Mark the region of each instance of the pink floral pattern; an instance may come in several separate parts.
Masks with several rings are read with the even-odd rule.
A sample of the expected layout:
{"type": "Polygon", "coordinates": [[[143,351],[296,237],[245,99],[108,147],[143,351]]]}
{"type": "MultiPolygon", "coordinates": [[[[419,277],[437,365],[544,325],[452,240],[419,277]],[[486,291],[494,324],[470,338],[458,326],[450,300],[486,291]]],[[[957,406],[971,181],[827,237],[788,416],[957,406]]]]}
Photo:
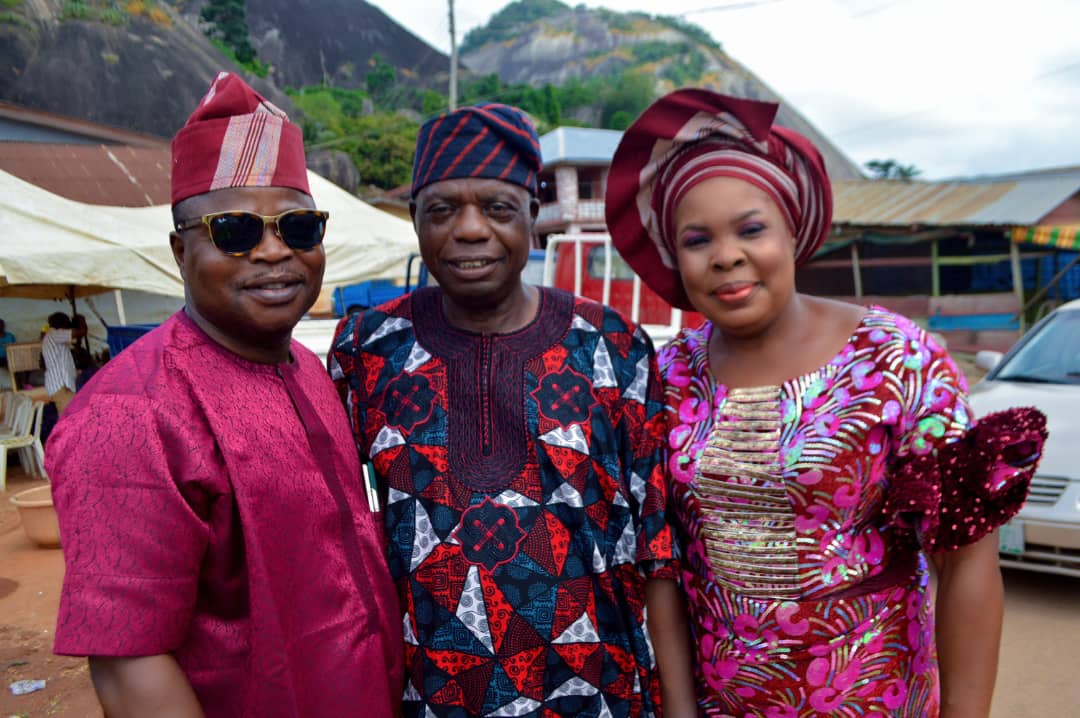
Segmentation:
{"type": "MultiPolygon", "coordinates": [[[[842,350],[826,366],[773,388],[730,389],[713,382],[707,359],[711,325],[684,331],[658,354],[666,386],[670,478],[685,548],[683,574],[695,637],[700,705],[705,715],[768,718],[937,716],[938,684],[926,559],[911,529],[894,524],[884,510],[893,482],[893,468],[960,439],[970,427],[965,380],[945,351],[909,319],[872,307],[842,350]],[[738,398],[749,391],[774,397],[775,420],[749,422],[738,398]],[[753,436],[772,427],[775,446],[751,437],[741,450],[724,436],[753,436]],[[761,471],[725,473],[719,468],[760,460],[761,471]],[[780,495],[780,508],[757,497],[780,495]],[[787,592],[761,589],[774,584],[787,592]]],[[[1001,523],[992,501],[984,501],[989,524],[1001,523]]]]}

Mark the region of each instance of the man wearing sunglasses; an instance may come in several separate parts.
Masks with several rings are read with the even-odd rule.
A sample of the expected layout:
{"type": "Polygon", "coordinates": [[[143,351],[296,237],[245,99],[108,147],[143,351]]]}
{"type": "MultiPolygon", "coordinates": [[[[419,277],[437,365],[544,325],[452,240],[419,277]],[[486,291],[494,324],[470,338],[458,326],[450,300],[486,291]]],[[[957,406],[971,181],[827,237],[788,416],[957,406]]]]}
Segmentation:
{"type": "Polygon", "coordinates": [[[650,625],[662,612],[650,600],[658,585],[677,595],[662,462],[662,396],[649,337],[622,316],[598,303],[522,282],[538,210],[539,142],[531,122],[515,107],[485,103],[432,119],[420,129],[414,163],[411,210],[423,260],[438,284],[342,321],[331,350],[330,371],[346,398],[357,441],[370,461],[384,498],[390,565],[403,607],[406,644],[405,715],[442,717],[473,715],[651,716],[660,698],[653,657],[643,620],[648,588],[650,625]]]}
{"type": "Polygon", "coordinates": [[[268,716],[335,718],[348,715],[389,716],[397,714],[402,682],[400,616],[384,556],[380,527],[365,498],[356,449],[337,394],[318,358],[291,339],[291,331],[319,294],[325,262],[322,241],[328,218],[310,196],[300,129],[238,77],[222,72],[173,143],[172,193],[174,228],[169,239],[186,288],[186,308],[111,360],[73,400],[48,445],[47,459],[67,563],[54,647],[59,654],[88,655],[95,688],[109,718],[136,716],[268,716]]]}

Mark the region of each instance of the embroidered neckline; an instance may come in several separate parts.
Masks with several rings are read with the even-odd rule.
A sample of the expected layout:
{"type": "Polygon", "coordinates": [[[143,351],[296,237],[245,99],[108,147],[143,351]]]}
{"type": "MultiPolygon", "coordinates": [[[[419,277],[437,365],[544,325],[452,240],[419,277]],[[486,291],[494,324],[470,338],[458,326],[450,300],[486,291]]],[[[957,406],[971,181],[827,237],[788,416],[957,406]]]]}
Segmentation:
{"type": "Polygon", "coordinates": [[[464,484],[474,490],[489,492],[502,490],[524,471],[530,456],[530,440],[524,409],[529,387],[525,386],[526,364],[562,340],[569,331],[574,309],[573,294],[541,287],[538,315],[522,329],[506,334],[479,334],[454,327],[446,319],[441,308],[441,291],[437,288],[424,288],[412,293],[412,317],[418,342],[446,365],[447,385],[448,427],[447,447],[450,470],[464,484]]]}

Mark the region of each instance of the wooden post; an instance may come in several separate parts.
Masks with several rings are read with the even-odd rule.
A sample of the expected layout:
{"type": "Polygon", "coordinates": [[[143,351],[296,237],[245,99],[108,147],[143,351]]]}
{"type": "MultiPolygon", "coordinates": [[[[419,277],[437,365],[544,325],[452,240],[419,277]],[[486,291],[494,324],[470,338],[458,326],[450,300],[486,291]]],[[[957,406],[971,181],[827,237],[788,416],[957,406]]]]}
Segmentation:
{"type": "Polygon", "coordinates": [[[854,296],[857,301],[861,301],[863,294],[863,287],[862,283],[860,261],[857,243],[857,238],[851,242],[850,248],[854,288],[854,296]]]}
{"type": "Polygon", "coordinates": [[[931,240],[931,295],[935,297],[940,296],[940,276],[939,253],[938,240],[936,237],[931,240]]]}
{"type": "MultiPolygon", "coordinates": [[[[1012,273],[1013,290],[1017,297],[1020,308],[1025,306],[1022,269],[1020,252],[1018,244],[1010,240],[1010,257],[1012,273]]],[[[1022,336],[1026,330],[1024,313],[1022,310],[1019,319],[1019,327],[1022,336]]]]}
{"type": "Polygon", "coordinates": [[[116,306],[119,325],[126,325],[126,318],[125,307],[122,298],[122,293],[120,289],[114,289],[114,298],[116,306]]]}

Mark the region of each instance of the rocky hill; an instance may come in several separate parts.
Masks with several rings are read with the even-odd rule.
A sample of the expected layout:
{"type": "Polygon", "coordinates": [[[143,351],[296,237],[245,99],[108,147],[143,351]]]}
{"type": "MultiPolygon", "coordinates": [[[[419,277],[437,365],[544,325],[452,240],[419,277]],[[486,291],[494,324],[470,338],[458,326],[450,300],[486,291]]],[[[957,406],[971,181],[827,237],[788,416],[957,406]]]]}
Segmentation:
{"type": "MultiPolygon", "coordinates": [[[[641,13],[620,13],[578,5],[574,8],[556,0],[518,0],[497,13],[488,24],[466,35],[461,60],[471,70],[479,75],[497,74],[503,82],[536,85],[547,83],[558,85],[572,80],[603,76],[614,76],[631,71],[651,74],[656,77],[657,94],[688,85],[708,87],[724,93],[760,100],[781,101],[778,122],[806,135],[820,148],[834,180],[861,177],[861,170],[794,108],[740,63],[728,56],[717,42],[697,26],[672,18],[656,17],[641,13]]],[[[582,116],[574,118],[588,124],[597,124],[595,117],[582,116]]]]}
{"type": "MultiPolygon", "coordinates": [[[[271,66],[271,77],[280,88],[322,84],[344,87],[362,87],[373,57],[378,53],[396,68],[401,79],[425,86],[440,82],[445,86],[449,63],[448,57],[432,47],[392,20],[376,7],[360,0],[246,0],[247,18],[252,40],[261,61],[271,66]]],[[[183,15],[191,24],[197,24],[199,12],[207,0],[189,0],[184,5],[183,15]]]]}
{"type": "MultiPolygon", "coordinates": [[[[238,65],[204,36],[198,18],[203,1],[195,0],[175,5],[151,0],[124,3],[95,0],[5,0],[0,6],[0,99],[40,109],[168,138],[182,125],[218,70],[242,71],[238,65]]],[[[448,59],[362,0],[248,0],[246,4],[252,41],[270,72],[265,79],[246,73],[245,77],[262,93],[288,111],[291,104],[281,89],[324,83],[347,87],[362,86],[369,60],[378,52],[399,68],[402,81],[435,82],[447,66],[448,59]]]]}

